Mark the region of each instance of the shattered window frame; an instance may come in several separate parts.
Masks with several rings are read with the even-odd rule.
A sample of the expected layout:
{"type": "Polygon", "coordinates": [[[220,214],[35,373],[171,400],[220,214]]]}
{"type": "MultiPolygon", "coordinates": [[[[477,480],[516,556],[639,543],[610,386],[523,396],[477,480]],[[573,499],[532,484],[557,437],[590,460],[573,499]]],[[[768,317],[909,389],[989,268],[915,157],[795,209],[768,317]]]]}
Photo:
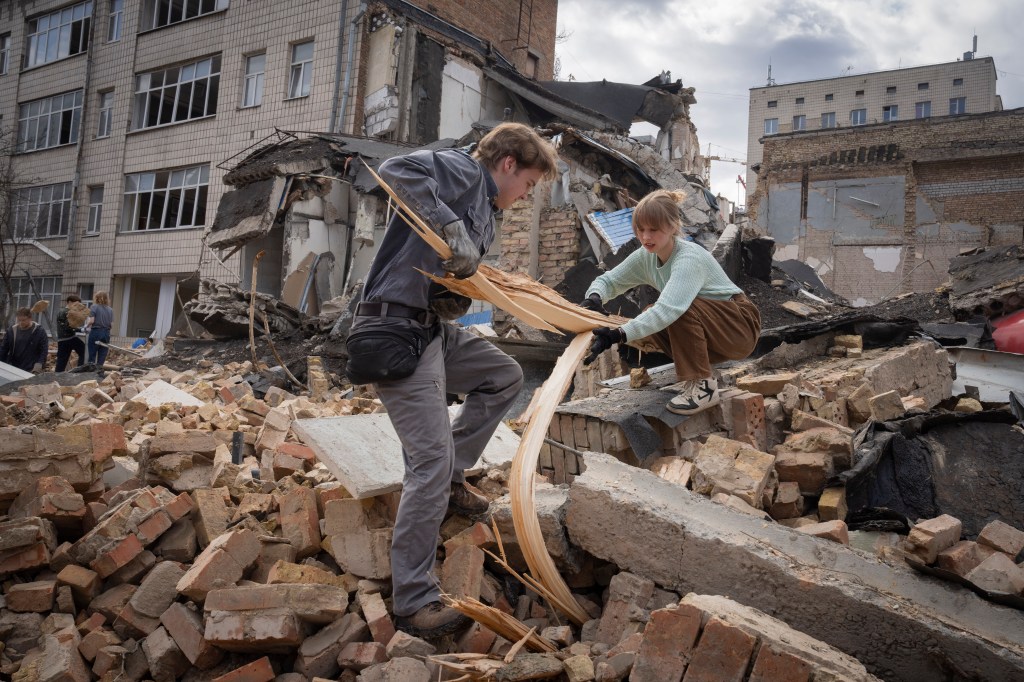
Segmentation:
{"type": "Polygon", "coordinates": [[[261,106],[264,93],[266,64],[266,52],[262,52],[245,56],[245,68],[243,88],[243,96],[241,108],[249,108],[261,106]],[[258,58],[263,60],[257,71],[252,68],[258,58]]]}
{"type": "Polygon", "coordinates": [[[89,209],[88,220],[85,234],[90,236],[99,234],[101,229],[102,213],[102,209],[104,197],[104,186],[102,185],[88,187],[89,195],[89,209]]]}
{"type": "Polygon", "coordinates": [[[770,118],[768,119],[764,119],[764,135],[777,134],[778,132],[778,118],[770,118]]]}
{"type": "Polygon", "coordinates": [[[189,229],[205,226],[209,184],[209,164],[203,165],[130,174],[125,175],[124,196],[121,223],[121,232],[140,232],[156,230],[189,229]]]}
{"type": "Polygon", "coordinates": [[[133,131],[172,125],[214,116],[217,112],[221,63],[221,55],[217,54],[189,63],[137,74],[134,101],[133,131]]]}
{"type": "Polygon", "coordinates": [[[296,99],[309,96],[311,91],[312,67],[315,51],[315,40],[309,40],[292,44],[288,92],[288,99],[296,99]],[[300,49],[305,49],[308,45],[309,53],[308,57],[303,57],[299,53],[300,49]]]}
{"type": "Polygon", "coordinates": [[[81,125],[83,90],[79,89],[19,104],[19,116],[17,142],[17,153],[25,153],[78,143],[81,125]]]}
{"type": "Polygon", "coordinates": [[[66,236],[70,227],[72,199],[72,182],[65,182],[24,188],[17,191],[14,196],[13,217],[11,228],[14,239],[45,239],[66,236]]]}
{"type": "Polygon", "coordinates": [[[898,105],[889,105],[883,106],[883,122],[893,122],[899,120],[898,105]]]}
{"type": "Polygon", "coordinates": [[[146,0],[143,5],[140,21],[140,32],[155,30],[219,12],[227,10],[229,6],[229,0],[146,0]]]}
{"type": "Polygon", "coordinates": [[[84,53],[88,51],[93,4],[91,0],[73,5],[30,19],[26,28],[26,50],[23,59],[24,68],[28,69],[84,53]]]}
{"type": "Polygon", "coordinates": [[[799,131],[806,130],[806,115],[793,115],[792,130],[795,131],[799,131]]]}
{"type": "Polygon", "coordinates": [[[865,125],[867,122],[866,108],[852,109],[850,115],[850,122],[851,126],[856,126],[865,125]]]}
{"type": "Polygon", "coordinates": [[[923,119],[930,118],[931,114],[930,109],[931,102],[929,101],[915,102],[915,119],[923,119]]]}
{"type": "Polygon", "coordinates": [[[823,129],[834,128],[836,127],[836,116],[835,112],[826,112],[821,114],[821,123],[820,127],[823,129]]]}
{"type": "Polygon", "coordinates": [[[966,97],[956,97],[954,98],[950,98],[949,103],[949,115],[953,116],[966,114],[966,97]]]}
{"type": "Polygon", "coordinates": [[[112,130],[112,115],[114,95],[114,90],[104,91],[99,93],[99,110],[97,131],[96,138],[99,139],[110,137],[112,130]]]}

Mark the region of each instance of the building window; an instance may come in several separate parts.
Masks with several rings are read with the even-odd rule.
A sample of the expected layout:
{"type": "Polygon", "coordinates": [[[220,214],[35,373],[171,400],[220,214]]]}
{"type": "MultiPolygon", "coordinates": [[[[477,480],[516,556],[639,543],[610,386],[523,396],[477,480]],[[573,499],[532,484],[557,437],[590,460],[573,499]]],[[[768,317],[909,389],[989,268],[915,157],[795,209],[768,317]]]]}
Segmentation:
{"type": "Polygon", "coordinates": [[[178,23],[226,9],[229,4],[228,0],[145,0],[143,8],[140,26],[142,31],[150,30],[178,23]]]}
{"type": "Polygon", "coordinates": [[[836,117],[835,112],[830,112],[826,113],[821,113],[821,128],[825,129],[828,128],[836,128],[836,117]]]}
{"type": "Polygon", "coordinates": [[[526,56],[524,74],[527,78],[536,79],[537,73],[539,69],[539,57],[529,52],[526,56]]]}
{"type": "Polygon", "coordinates": [[[245,66],[245,73],[243,93],[243,107],[252,107],[260,105],[262,101],[264,86],[265,62],[266,54],[258,54],[246,57],[245,66]]]}
{"type": "Polygon", "coordinates": [[[18,152],[27,152],[76,143],[78,139],[82,108],[82,91],[78,90],[19,105],[18,152]]]}
{"type": "Polygon", "coordinates": [[[764,119],[764,135],[775,134],[778,132],[778,119],[776,118],[764,119]]]}
{"type": "Polygon", "coordinates": [[[795,103],[796,105],[800,105],[804,104],[806,98],[802,97],[798,97],[796,98],[795,99],[795,103]]]}
{"type": "Polygon", "coordinates": [[[834,98],[833,94],[826,94],[825,97],[825,101],[828,102],[833,101],[834,98]]]}
{"type": "Polygon", "coordinates": [[[860,125],[866,124],[866,109],[857,109],[851,110],[850,115],[850,123],[855,126],[860,125]]]}
{"type": "Polygon", "coordinates": [[[51,62],[85,52],[88,48],[92,7],[92,1],[77,4],[52,13],[31,19],[28,23],[26,50],[24,63],[27,68],[51,62]]]}
{"type": "Polygon", "coordinates": [[[79,283],[77,287],[77,294],[82,300],[82,302],[88,305],[92,302],[94,291],[94,283],[79,283]]]}
{"type": "Polygon", "coordinates": [[[137,231],[201,226],[205,224],[209,166],[203,165],[183,169],[167,170],[126,175],[125,190],[122,218],[122,231],[137,231]]]}
{"type": "Polygon", "coordinates": [[[10,56],[10,49],[11,39],[10,32],[6,34],[0,35],[0,75],[7,75],[10,56]]]}
{"type": "Polygon", "coordinates": [[[949,99],[949,115],[961,115],[966,113],[966,97],[958,97],[949,99]]]}
{"type": "Polygon", "coordinates": [[[67,235],[71,219],[72,190],[70,182],[39,186],[18,190],[14,198],[14,216],[13,225],[15,237],[25,239],[40,239],[67,235]]]}
{"type": "Polygon", "coordinates": [[[898,105],[890,105],[886,106],[883,106],[883,121],[890,122],[898,120],[898,105]]]}
{"type": "MultiPolygon", "coordinates": [[[[46,300],[49,304],[48,310],[59,310],[62,304],[61,297],[63,282],[62,276],[30,277],[17,277],[11,279],[11,290],[13,294],[13,307],[10,314],[9,322],[13,323],[18,308],[25,307],[32,307],[39,299],[46,300]]],[[[33,318],[45,328],[52,336],[53,330],[48,328],[49,320],[44,313],[35,314],[33,318]]]]}
{"type": "Polygon", "coordinates": [[[792,130],[796,131],[805,130],[806,128],[806,115],[797,115],[793,117],[792,126],[792,130]]]}
{"type": "Polygon", "coordinates": [[[104,190],[102,186],[89,187],[89,211],[86,235],[95,235],[100,233],[104,190]]]}
{"type": "Polygon", "coordinates": [[[99,94],[99,118],[96,138],[102,138],[109,137],[112,129],[112,114],[114,95],[113,91],[105,92],[99,94]]]}
{"type": "Polygon", "coordinates": [[[310,92],[314,41],[292,45],[291,65],[288,94],[289,99],[308,96],[310,92]]]}
{"type": "Polygon", "coordinates": [[[954,79],[953,80],[953,86],[962,86],[963,84],[963,79],[961,78],[956,78],[954,79]]]}
{"type": "Polygon", "coordinates": [[[888,86],[886,89],[886,94],[889,95],[896,94],[897,90],[897,86],[888,86]]]}
{"type": "Polygon", "coordinates": [[[930,118],[930,101],[925,101],[923,102],[917,102],[915,105],[915,118],[919,119],[930,118]]]}
{"type": "Polygon", "coordinates": [[[855,92],[855,96],[858,97],[862,97],[864,94],[864,90],[858,90],[856,91],[855,92]]]}
{"type": "Polygon", "coordinates": [[[929,83],[927,82],[922,82],[917,84],[917,89],[920,91],[925,91],[929,89],[929,83]]]}
{"type": "Polygon", "coordinates": [[[123,20],[123,0],[109,0],[108,25],[108,42],[114,42],[120,40],[122,32],[123,20]]]}
{"type": "Polygon", "coordinates": [[[216,114],[220,71],[220,55],[183,65],[136,76],[135,107],[133,129],[141,129],[187,121],[216,114]]]}
{"type": "Polygon", "coordinates": [[[777,106],[777,100],[767,101],[767,108],[776,108],[777,106]]]}

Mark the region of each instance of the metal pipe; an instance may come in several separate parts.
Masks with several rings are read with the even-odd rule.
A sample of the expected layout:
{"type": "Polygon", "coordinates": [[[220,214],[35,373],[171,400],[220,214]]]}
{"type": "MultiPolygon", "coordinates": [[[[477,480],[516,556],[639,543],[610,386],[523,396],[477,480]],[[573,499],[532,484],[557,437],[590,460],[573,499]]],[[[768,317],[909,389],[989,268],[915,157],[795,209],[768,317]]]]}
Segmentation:
{"type": "Polygon", "coordinates": [[[337,132],[338,93],[340,85],[342,64],[342,53],[344,45],[344,32],[348,7],[348,0],[342,0],[341,12],[339,20],[336,53],[336,63],[334,83],[334,91],[332,97],[332,104],[331,117],[329,125],[329,132],[333,133],[337,132]]]}
{"type": "Polygon", "coordinates": [[[336,132],[343,133],[345,132],[341,123],[344,117],[350,92],[350,88],[353,69],[352,64],[355,40],[355,33],[362,18],[366,10],[366,3],[360,2],[360,11],[351,23],[348,47],[346,60],[349,67],[345,70],[345,80],[342,90],[342,99],[339,111],[337,112],[338,120],[338,124],[335,128],[336,132]]]}

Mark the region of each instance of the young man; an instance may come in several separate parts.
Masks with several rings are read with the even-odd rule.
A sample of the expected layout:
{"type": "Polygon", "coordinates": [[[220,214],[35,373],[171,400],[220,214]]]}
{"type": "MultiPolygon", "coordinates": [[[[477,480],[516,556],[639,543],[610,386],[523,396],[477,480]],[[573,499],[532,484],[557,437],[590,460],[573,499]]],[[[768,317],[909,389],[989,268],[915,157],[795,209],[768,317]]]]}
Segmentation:
{"type": "Polygon", "coordinates": [[[516,200],[524,198],[538,181],[554,176],[557,160],[552,146],[525,125],[505,123],[488,133],[470,154],[463,150],[417,151],[382,163],[379,175],[448,243],[453,255],[444,261],[398,216],[392,219],[368,275],[349,339],[349,374],[355,384],[372,381],[403,446],[405,473],[391,552],[394,613],[397,627],[415,636],[431,638],[454,632],[468,624],[467,618],[440,603],[440,593],[433,577],[438,532],[449,505],[466,515],[486,513],[488,501],[465,485],[463,470],[474,464],[520,390],[523,372],[516,362],[487,341],[443,322],[464,315],[470,300],[450,295],[416,270],[465,278],[472,276],[495,236],[493,211],[510,207],[516,200]],[[467,395],[455,422],[449,423],[446,393],[467,395]]]}
{"type": "Polygon", "coordinates": [[[70,324],[68,316],[70,305],[76,303],[81,304],[81,297],[72,294],[66,297],[66,306],[59,311],[57,318],[57,352],[55,372],[64,372],[73,352],[77,355],[76,367],[85,363],[85,342],[77,336],[78,329],[70,324]]]}
{"type": "Polygon", "coordinates": [[[48,349],[48,337],[43,328],[32,320],[32,312],[28,307],[18,308],[16,315],[16,324],[9,328],[3,340],[0,344],[0,361],[7,363],[25,371],[36,373],[42,372],[46,361],[48,349]]]}

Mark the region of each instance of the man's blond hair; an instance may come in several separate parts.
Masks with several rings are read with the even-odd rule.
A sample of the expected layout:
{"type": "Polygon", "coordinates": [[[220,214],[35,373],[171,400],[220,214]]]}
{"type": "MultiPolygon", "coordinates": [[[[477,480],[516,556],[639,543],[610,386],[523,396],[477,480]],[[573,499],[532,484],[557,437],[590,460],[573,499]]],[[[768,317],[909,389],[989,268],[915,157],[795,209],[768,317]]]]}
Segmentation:
{"type": "Polygon", "coordinates": [[[510,156],[515,160],[518,167],[523,168],[539,169],[544,179],[551,180],[556,177],[558,158],[553,146],[530,127],[517,123],[501,123],[481,139],[473,153],[480,162],[490,169],[496,169],[504,158],[510,156]]]}

